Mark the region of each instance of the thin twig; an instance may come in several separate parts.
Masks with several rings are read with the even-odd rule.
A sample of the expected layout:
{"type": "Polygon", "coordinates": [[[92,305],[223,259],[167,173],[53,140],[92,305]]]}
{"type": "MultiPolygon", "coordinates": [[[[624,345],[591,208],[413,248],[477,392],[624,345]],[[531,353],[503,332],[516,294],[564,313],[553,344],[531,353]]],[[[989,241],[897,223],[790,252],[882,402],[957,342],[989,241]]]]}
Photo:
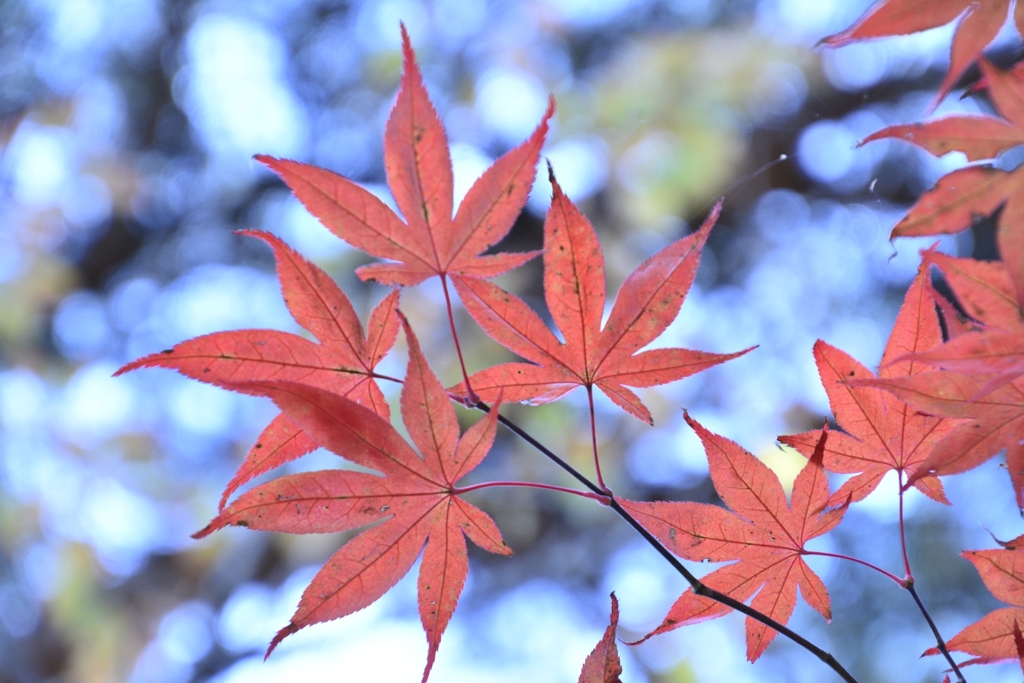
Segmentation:
{"type": "Polygon", "coordinates": [[[896,583],[902,588],[907,588],[906,579],[901,579],[897,576],[869,562],[853,557],[841,554],[821,551],[809,551],[805,550],[802,554],[806,556],[817,556],[828,557],[853,562],[861,565],[880,573],[896,583]]]}
{"type": "Polygon", "coordinates": [[[708,598],[732,608],[777,631],[813,654],[825,664],[834,670],[846,683],[858,683],[856,679],[829,653],[823,650],[787,627],[742,602],[708,587],[685,568],[677,558],[620,505],[616,499],[611,498],[610,506],[665,558],[687,581],[693,589],[695,594],[708,598]]]}
{"type": "Polygon", "coordinates": [[[535,482],[513,481],[489,481],[462,487],[455,487],[450,491],[456,495],[482,489],[500,487],[509,487],[532,488],[552,491],[575,495],[607,504],[609,498],[608,494],[596,494],[589,491],[582,491],[565,487],[535,482]]]}
{"type": "Polygon", "coordinates": [[[910,583],[907,587],[907,589],[913,597],[923,615],[932,631],[936,639],[938,648],[950,665],[957,679],[958,683],[967,683],[957,664],[953,659],[946,646],[945,642],[931,617],[917,593],[914,584],[910,583]]]}
{"type": "Polygon", "coordinates": [[[914,581],[913,574],[910,565],[906,541],[904,517],[904,495],[903,476],[904,472],[901,468],[898,472],[899,513],[899,526],[901,546],[905,570],[905,578],[912,585],[914,581]]]}
{"type": "MultiPolygon", "coordinates": [[[[547,448],[519,426],[507,418],[499,414],[498,421],[543,454],[593,492],[602,496],[608,497],[609,495],[566,462],[547,448]]],[[[476,403],[474,407],[486,413],[490,413],[490,406],[481,401],[476,403]]]]}
{"type": "Polygon", "coordinates": [[[596,419],[592,385],[588,384],[586,388],[588,396],[592,446],[595,471],[598,485],[602,490],[608,491],[603,478],[600,465],[598,450],[596,430],[596,419]]]}
{"type": "Polygon", "coordinates": [[[953,659],[937,627],[916,591],[914,577],[910,566],[905,533],[904,510],[904,500],[903,471],[899,469],[898,473],[899,495],[899,527],[901,544],[905,566],[906,577],[904,587],[909,591],[936,638],[937,647],[951,667],[956,676],[958,683],[967,683],[957,664],[953,659]]]}
{"type": "Polygon", "coordinates": [[[470,382],[456,330],[452,305],[448,289],[447,276],[442,273],[441,278],[451,332],[463,376],[466,389],[466,396],[464,402],[473,403],[478,400],[476,395],[473,391],[470,382]]]}

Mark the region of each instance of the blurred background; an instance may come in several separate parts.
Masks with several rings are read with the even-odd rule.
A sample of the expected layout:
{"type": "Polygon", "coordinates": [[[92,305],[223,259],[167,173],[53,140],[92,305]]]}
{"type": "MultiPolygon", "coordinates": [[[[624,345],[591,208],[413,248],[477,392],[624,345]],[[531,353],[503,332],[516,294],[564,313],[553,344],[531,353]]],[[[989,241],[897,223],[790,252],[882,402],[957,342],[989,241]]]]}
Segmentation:
{"type": "MultiPolygon", "coordinates": [[[[777,447],[775,436],[817,427],[830,412],[810,352],[820,337],[875,368],[925,241],[887,242],[888,231],[919,193],[965,160],[956,153],[939,160],[899,143],[854,144],[885,124],[922,119],[946,68],[952,28],[832,50],[813,50],[818,39],[848,26],[868,6],[866,0],[405,0],[336,2],[328,0],[2,0],[0,18],[0,682],[416,681],[427,652],[416,609],[414,572],[376,604],[354,616],[293,635],[264,663],[261,656],[273,633],[287,623],[304,586],[345,536],[301,537],[228,529],[198,543],[188,537],[213,517],[221,490],[273,412],[270,402],[231,394],[158,369],[111,377],[128,360],[207,332],[255,326],[299,331],[284,308],[267,246],[231,231],[252,226],[277,233],[336,277],[364,317],[386,291],[351,274],[366,258],[323,229],[251,155],[265,153],[325,165],[385,197],[381,135],[400,77],[399,21],[405,21],[451,143],[458,199],[490,161],[529,135],[553,92],[559,107],[544,155],[602,235],[611,293],[642,259],[698,224],[719,194],[728,194],[682,316],[656,344],[727,352],[758,344],[757,351],[699,376],[641,394],[656,416],[653,429],[602,401],[599,434],[607,479],[617,493],[637,499],[716,501],[700,445],[681,419],[681,408],[762,458],[789,484],[804,460],[777,447]]],[[[433,681],[573,681],[608,620],[608,592],[616,590],[622,609],[620,636],[634,640],[655,626],[686,584],[609,510],[586,500],[522,489],[482,491],[472,499],[493,515],[516,555],[510,559],[472,552],[470,579],[431,676],[433,681]]],[[[952,510],[912,495],[907,499],[911,557],[922,596],[947,638],[997,606],[959,552],[1023,532],[1000,460],[946,481],[952,510]]],[[[934,642],[906,593],[856,565],[812,561],[833,595],[833,625],[800,603],[790,625],[836,654],[861,681],[940,681],[941,662],[917,656],[934,642]]],[[[626,683],[821,681],[833,676],[816,659],[780,638],[753,667],[744,661],[743,621],[734,615],[622,648],[626,683]]],[[[889,479],[816,548],[857,555],[900,573],[894,479],[889,479]]],[[[591,471],[585,400],[579,395],[542,408],[511,406],[509,414],[586,473],[591,471]]],[[[426,284],[402,293],[433,368],[448,382],[458,378],[438,287],[426,284]]],[[[570,483],[543,458],[504,433],[478,477],[570,483]]],[[[541,181],[503,249],[539,248],[549,186],[541,181]]],[[[510,358],[460,311],[460,327],[471,370],[510,358]]],[[[981,223],[970,233],[941,241],[946,252],[994,259],[991,224],[981,223]]],[[[539,260],[500,280],[543,312],[539,260]]],[[[1019,57],[1020,37],[1008,26],[988,53],[1004,66],[1019,57]]],[[[957,90],[938,111],[990,112],[983,96],[959,100],[957,90]]],[[[1020,680],[1014,665],[971,670],[971,681],[1020,680]]],[[[339,458],[317,451],[286,471],[337,467],[339,458]]],[[[402,341],[381,371],[403,373],[402,341]]]]}

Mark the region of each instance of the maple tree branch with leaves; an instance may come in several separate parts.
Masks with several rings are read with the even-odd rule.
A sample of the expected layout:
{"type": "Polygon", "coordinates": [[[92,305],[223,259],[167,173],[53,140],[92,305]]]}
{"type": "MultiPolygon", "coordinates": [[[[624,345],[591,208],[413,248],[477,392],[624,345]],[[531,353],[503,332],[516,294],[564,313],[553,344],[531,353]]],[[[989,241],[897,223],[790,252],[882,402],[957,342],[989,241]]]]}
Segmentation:
{"type": "MultiPolygon", "coordinates": [[[[563,191],[548,164],[552,193],[541,252],[485,254],[508,234],[530,191],[554,109],[554,99],[532,135],[485,170],[456,209],[448,140],[424,85],[403,25],[403,76],[384,134],[384,166],[399,215],[369,191],[330,171],[294,161],[257,156],[279,175],[308,210],[341,239],[382,261],[357,268],[358,276],[392,288],[362,326],[347,296],[329,276],[272,234],[244,231],[273,249],[286,307],[313,339],[269,329],[208,334],[130,363],[118,372],[160,366],[227,389],[270,398],[280,411],[259,437],[221,497],[218,514],[196,537],[230,526],[293,533],[359,532],[335,552],[305,590],[294,615],[270,642],[267,657],[283,639],[308,626],[353,614],[386,593],[420,560],[417,604],[428,644],[425,682],[468,577],[468,540],[491,553],[511,555],[493,518],[460,496],[497,487],[525,487],[584,497],[611,508],[690,583],[659,624],[639,641],[736,610],[746,615],[746,655],[755,662],[779,633],[802,646],[849,683],[858,680],[832,656],[787,626],[799,595],[828,621],[833,617],[828,589],[804,557],[833,557],[864,565],[907,589],[937,641],[927,655],[942,654],[961,683],[963,666],[1009,659],[1024,663],[1024,535],[995,549],[964,551],[994,595],[1012,605],[991,613],[945,642],[917,591],[907,548],[903,498],[912,486],[936,503],[950,505],[940,478],[971,470],[1004,450],[1017,504],[1024,509],[1024,213],[1018,196],[1022,172],[974,166],[951,172],[919,200],[893,231],[893,237],[955,233],[970,226],[973,215],[998,213],[1000,262],[980,262],[927,250],[902,304],[876,375],[845,352],[820,340],[812,347],[817,369],[838,426],[778,437],[806,458],[788,497],[777,475],[742,446],[706,428],[684,410],[684,418],[703,444],[712,482],[722,504],[616,498],[601,471],[594,391],[648,425],[653,415],[634,390],[669,384],[750,352],[715,353],[677,348],[646,349],[677,318],[722,205],[716,204],[700,228],[647,258],[625,279],[607,313],[604,253],[593,225],[563,191]],[[903,578],[857,557],[807,549],[807,543],[832,531],[891,472],[897,472],[903,578]],[[583,387],[587,394],[594,481],[500,412],[502,401],[544,405],[583,387]],[[400,289],[438,276],[463,381],[447,389],[431,370],[409,322],[399,310],[400,289]],[[585,490],[532,481],[461,482],[488,456],[500,423],[572,476],[585,490]],[[489,337],[524,360],[468,372],[458,334],[449,282],[463,307],[489,337]],[[542,254],[546,306],[561,339],[526,302],[490,281],[542,254]],[[287,475],[232,496],[256,477],[310,453],[320,446],[370,471],[338,469],[287,475]],[[403,328],[409,351],[404,379],[376,372],[403,328]],[[409,441],[391,424],[391,406],[377,381],[400,384],[399,407],[409,441]],[[484,415],[462,433],[452,404],[474,407],[484,415]],[[944,297],[931,284],[932,267],[941,269],[957,301],[944,297]],[[698,579],[681,561],[729,563],[698,579]],[[827,473],[850,477],[832,492],[827,473]],[[975,657],[958,665],[951,650],[975,657]]],[[[980,59],[983,79],[971,92],[986,92],[1003,117],[953,117],[883,129],[862,141],[900,138],[933,153],[961,150],[974,162],[1024,143],[1024,68],[1001,72],[980,59]]],[[[829,46],[960,21],[952,49],[952,65],[937,97],[944,97],[993,36],[1009,10],[1010,0],[950,1],[929,14],[914,12],[914,0],[886,0],[846,32],[824,39],[829,46]]],[[[615,639],[619,602],[612,594],[610,626],[584,664],[580,682],[615,683],[622,672],[615,639]]],[[[1024,27],[1024,5],[1017,3],[1014,18],[1024,27]]]]}

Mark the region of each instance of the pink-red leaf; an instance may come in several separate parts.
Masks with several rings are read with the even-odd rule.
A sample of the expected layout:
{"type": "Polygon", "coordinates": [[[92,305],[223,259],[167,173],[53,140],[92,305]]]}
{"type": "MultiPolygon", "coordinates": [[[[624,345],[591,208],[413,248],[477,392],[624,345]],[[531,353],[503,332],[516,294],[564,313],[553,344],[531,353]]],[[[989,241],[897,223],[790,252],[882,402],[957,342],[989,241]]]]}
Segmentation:
{"type": "Polygon", "coordinates": [[[924,193],[901,221],[893,229],[891,237],[954,234],[971,227],[976,219],[991,215],[1001,204],[1024,188],[1024,177],[1014,171],[1010,173],[983,166],[974,166],[954,171],[941,178],[933,188],[924,193]]]}
{"type": "Polygon", "coordinates": [[[243,463],[223,491],[218,507],[222,511],[231,495],[241,486],[255,478],[284,464],[295,460],[317,449],[317,444],[282,413],[277,416],[263,431],[247,455],[243,463]]]}
{"type": "MultiPolygon", "coordinates": [[[[560,398],[577,386],[597,387],[627,412],[650,423],[651,413],[627,386],[648,387],[669,383],[745,353],[717,354],[679,349],[661,349],[636,353],[660,335],[677,316],[694,277],[703,246],[721,208],[719,203],[697,232],[670,245],[641,264],[624,282],[604,328],[600,326],[606,303],[604,257],[593,226],[563,192],[551,172],[553,200],[545,222],[545,294],[548,307],[566,342],[562,344],[535,313],[519,298],[490,283],[471,278],[453,277],[457,291],[470,314],[492,338],[532,363],[511,363],[485,369],[469,377],[473,391],[486,402],[503,392],[505,400],[539,404],[560,398]]],[[[458,394],[468,393],[463,383],[451,389],[458,394]]]]}
{"type": "Polygon", "coordinates": [[[1015,298],[1020,307],[1024,309],[1024,225],[1014,221],[1021,217],[1019,209],[1006,220],[1001,220],[997,230],[997,240],[1000,254],[1014,287],[1015,298]]]}
{"type": "MultiPolygon", "coordinates": [[[[825,38],[820,42],[833,46],[841,46],[853,41],[887,36],[904,35],[943,26],[962,16],[953,40],[949,70],[940,87],[937,101],[945,96],[974,61],[981,55],[982,51],[996,36],[1006,19],[1011,0],[880,0],[851,27],[837,34],[825,38]]],[[[1021,15],[1018,4],[1017,19],[1021,15]]]]}
{"type": "Polygon", "coordinates": [[[894,394],[902,401],[923,413],[970,420],[959,425],[938,443],[928,458],[918,466],[909,481],[914,482],[923,476],[941,476],[965,472],[983,463],[1005,448],[1009,470],[1019,506],[1024,508],[1024,393],[1024,378],[1005,384],[979,398],[987,379],[949,371],[931,371],[908,377],[879,380],[854,381],[855,385],[880,387],[894,394]]]}
{"type": "MultiPolygon", "coordinates": [[[[963,630],[947,642],[948,649],[975,655],[967,664],[978,664],[1009,660],[1015,660],[1024,668],[1024,641],[1020,625],[1024,619],[1024,552],[1017,550],[998,550],[965,551],[962,556],[972,562],[986,585],[995,597],[1016,607],[997,609],[963,630]]],[[[930,655],[938,654],[938,649],[932,648],[924,653],[930,655]]]]}
{"type": "Polygon", "coordinates": [[[978,398],[1024,374],[1024,325],[1017,330],[1010,332],[998,329],[972,332],[961,335],[940,346],[924,352],[908,355],[907,358],[935,367],[975,375],[994,375],[979,391],[978,398]]]}
{"type": "Polygon", "coordinates": [[[924,260],[939,267],[953,291],[957,300],[969,316],[989,327],[1010,329],[1022,323],[1021,305],[1015,299],[1014,286],[1004,263],[997,261],[983,261],[967,258],[955,258],[933,250],[923,252],[924,260]]]}
{"type": "Polygon", "coordinates": [[[618,602],[613,592],[611,598],[611,610],[610,623],[602,638],[585,660],[579,679],[579,683],[621,683],[620,676],[622,672],[616,641],[616,633],[619,615],[618,602]]]}
{"type": "MultiPolygon", "coordinates": [[[[931,364],[949,369],[942,371],[930,371],[907,377],[888,376],[877,380],[851,380],[851,386],[875,386],[888,390],[915,409],[927,414],[967,420],[946,435],[908,480],[915,483],[922,477],[954,474],[971,470],[1006,448],[1007,465],[1019,506],[1024,508],[1024,377],[1020,377],[1022,364],[1020,339],[1024,326],[1020,321],[1020,307],[1013,294],[1013,277],[1004,265],[949,257],[930,251],[925,253],[925,263],[934,263],[942,268],[956,296],[972,316],[989,326],[989,330],[963,332],[944,345],[910,354],[897,360],[931,364]]],[[[1011,235],[1024,227],[1011,222],[1005,224],[1011,235]]]]}
{"type": "MultiPolygon", "coordinates": [[[[912,474],[930,454],[943,437],[956,426],[956,421],[921,414],[890,395],[873,388],[848,384],[851,380],[875,378],[870,371],[847,354],[819,340],[814,347],[815,360],[833,412],[839,424],[847,433],[830,434],[824,460],[824,467],[833,472],[856,475],[841,486],[828,502],[831,506],[860,501],[875,489],[884,474],[890,470],[912,474]]],[[[934,303],[926,288],[929,268],[924,263],[908,291],[887,344],[880,373],[883,378],[911,377],[929,369],[916,359],[940,343],[942,338],[934,303]]],[[[801,434],[779,437],[779,441],[793,447],[807,457],[812,455],[819,432],[813,431],[801,434]]],[[[948,504],[940,482],[934,476],[914,480],[917,488],[933,499],[948,504]]]]}
{"type": "MultiPolygon", "coordinates": [[[[326,272],[309,262],[274,235],[249,229],[241,233],[264,240],[274,251],[285,303],[296,321],[315,336],[320,343],[292,334],[273,330],[248,330],[215,333],[186,341],[169,350],[144,357],[122,367],[117,374],[144,367],[162,367],[174,369],[188,377],[226,388],[247,391],[240,383],[250,381],[281,381],[302,383],[344,395],[387,419],[390,412],[387,402],[376,383],[374,369],[393,346],[397,333],[398,290],[391,292],[371,313],[366,336],[348,298],[326,272]]],[[[230,495],[253,478],[313,450],[316,446],[291,422],[280,415],[264,431],[223,493],[220,504],[221,510],[230,495]]]]}
{"type": "Polygon", "coordinates": [[[919,146],[940,157],[952,151],[963,151],[970,161],[994,158],[1001,152],[1014,146],[1024,143],[1024,130],[1010,123],[987,116],[952,116],[927,122],[890,126],[866,137],[860,144],[887,138],[901,139],[919,146]]]}
{"type": "MultiPolygon", "coordinates": [[[[687,560],[738,561],[708,574],[703,583],[742,602],[754,596],[750,606],[785,625],[795,606],[798,586],[806,601],[827,619],[831,618],[830,598],[823,584],[802,559],[806,542],[831,530],[839,523],[847,507],[828,509],[829,491],[822,463],[829,435],[822,430],[815,452],[795,480],[791,506],[776,475],[741,446],[710,432],[686,414],[687,421],[703,441],[715,489],[730,509],[692,502],[663,502],[643,503],[621,500],[621,504],[671,551],[687,560]]],[[[730,608],[696,594],[690,588],[674,603],[662,623],[646,638],[675,628],[724,615],[730,608]]],[[[757,659],[777,633],[758,621],[746,619],[748,660],[757,659]]]]}
{"type": "Polygon", "coordinates": [[[971,4],[971,0],[880,0],[851,27],[839,33],[824,38],[821,43],[832,46],[839,46],[858,40],[897,35],[903,35],[923,31],[950,23],[960,15],[971,4]]]}
{"type": "Polygon", "coordinates": [[[195,536],[201,537],[228,525],[292,533],[319,533],[345,531],[377,522],[344,545],[328,561],[306,589],[291,620],[272,640],[267,655],[286,637],[311,624],[340,618],[367,606],[386,592],[408,571],[422,551],[418,588],[419,611],[429,646],[423,681],[427,679],[443,634],[464,587],[468,569],[466,536],[491,553],[511,554],[490,516],[458,497],[457,480],[476,467],[492,446],[497,426],[497,405],[460,437],[455,412],[443,387],[427,366],[414,335],[406,323],[410,359],[401,398],[403,421],[422,455],[422,459],[386,420],[372,411],[328,390],[290,382],[256,381],[237,388],[272,398],[288,419],[317,444],[385,476],[343,470],[304,473],[278,479],[243,494],[195,536]]]}
{"type": "MultiPolygon", "coordinates": [[[[1024,182],[1022,169],[1006,172],[987,167],[975,166],[955,171],[945,176],[913,206],[908,214],[893,230],[892,237],[956,233],[970,227],[976,218],[990,215],[1005,204],[999,219],[1000,226],[1009,226],[1001,238],[1001,248],[1005,243],[1004,258],[1009,254],[1016,265],[1010,269],[1020,276],[1016,279],[1018,295],[1024,295],[1024,227],[1019,224],[1024,217],[1024,203],[1019,198],[1024,182]]],[[[868,137],[865,141],[892,138],[906,140],[938,155],[955,150],[964,152],[972,160],[992,158],[1002,151],[1019,144],[1024,133],[1024,69],[1019,67],[1011,72],[1000,72],[982,59],[983,80],[996,107],[1006,118],[953,116],[924,123],[889,127],[868,137]]],[[[970,14],[962,24],[956,40],[971,23],[992,20],[998,15],[1001,23],[1008,0],[994,0],[986,3],[973,3],[981,9],[970,14]]],[[[954,41],[954,58],[959,49],[954,41]]]]}
{"type": "Polygon", "coordinates": [[[403,74],[397,98],[385,128],[384,157],[389,186],[405,222],[365,189],[330,171],[298,162],[263,156],[255,157],[278,173],[308,210],[330,230],[356,248],[388,261],[357,268],[358,276],[385,284],[411,286],[435,275],[459,274],[474,277],[494,277],[517,267],[536,256],[539,252],[482,255],[507,235],[525,203],[535,176],[536,166],[554,110],[553,98],[543,119],[529,139],[497,160],[472,186],[453,219],[453,191],[452,168],[447,138],[437,113],[429,99],[407,32],[403,25],[403,74]]]}

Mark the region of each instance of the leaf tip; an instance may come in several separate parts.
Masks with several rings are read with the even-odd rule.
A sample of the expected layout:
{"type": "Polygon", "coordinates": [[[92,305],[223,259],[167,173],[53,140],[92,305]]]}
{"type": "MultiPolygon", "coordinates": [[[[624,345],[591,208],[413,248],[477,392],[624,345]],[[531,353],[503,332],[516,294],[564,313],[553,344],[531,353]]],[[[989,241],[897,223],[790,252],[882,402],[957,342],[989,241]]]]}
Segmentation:
{"type": "Polygon", "coordinates": [[[395,311],[404,330],[409,348],[410,363],[413,363],[415,357],[422,357],[422,353],[416,336],[412,329],[408,320],[399,307],[395,311]]]}
{"type": "Polygon", "coordinates": [[[404,22],[400,22],[400,29],[402,38],[403,72],[404,76],[407,77],[412,74],[418,74],[418,69],[415,59],[415,53],[413,48],[408,30],[404,22]]]}
{"type": "Polygon", "coordinates": [[[870,142],[892,137],[892,127],[886,127],[875,132],[863,138],[856,143],[855,148],[860,148],[870,142]]]}
{"type": "Polygon", "coordinates": [[[688,410],[684,408],[683,410],[685,422],[697,433],[698,437],[702,438],[709,433],[700,423],[689,414],[688,410]]]}
{"type": "Polygon", "coordinates": [[[426,683],[432,668],[436,656],[437,648],[437,643],[431,641],[428,646],[428,655],[427,660],[422,678],[420,683],[426,683]]]}
{"type": "Polygon", "coordinates": [[[845,35],[849,31],[845,31],[838,33],[829,35],[822,38],[813,46],[814,50],[822,46],[831,47],[838,47],[849,41],[849,38],[845,35]]]}
{"type": "Polygon", "coordinates": [[[282,159],[270,155],[262,154],[256,154],[252,158],[274,171],[280,173],[282,159]]]}
{"type": "Polygon", "coordinates": [[[116,377],[120,376],[137,368],[137,363],[139,363],[141,359],[133,361],[126,364],[117,369],[111,376],[116,377]]]}
{"type": "Polygon", "coordinates": [[[740,357],[754,350],[758,349],[761,345],[757,344],[730,355],[729,353],[730,357],[726,360],[732,360],[740,357]]]}
{"type": "Polygon", "coordinates": [[[549,181],[552,186],[553,196],[561,195],[561,189],[556,180],[552,164],[550,159],[545,159],[548,171],[548,175],[549,181]]]}
{"type": "Polygon", "coordinates": [[[268,659],[271,654],[283,640],[286,637],[296,632],[301,628],[291,621],[287,626],[278,631],[272,639],[264,656],[264,662],[268,659]]]}
{"type": "MultiPolygon", "coordinates": [[[[1007,550],[1016,550],[1024,548],[1024,534],[1008,541],[999,540],[987,527],[983,527],[989,534],[995,543],[1007,550]]],[[[963,551],[962,556],[966,557],[967,554],[977,552],[975,551],[963,551]]]]}
{"type": "Polygon", "coordinates": [[[703,233],[703,239],[706,239],[709,232],[716,224],[721,212],[724,202],[724,197],[720,197],[716,202],[707,216],[702,223],[697,233],[703,233]]]}
{"type": "Polygon", "coordinates": [[[161,359],[174,354],[175,350],[173,348],[163,350],[159,352],[147,355],[130,362],[117,369],[112,375],[112,377],[117,377],[140,368],[151,367],[158,367],[162,365],[161,359]]]}

